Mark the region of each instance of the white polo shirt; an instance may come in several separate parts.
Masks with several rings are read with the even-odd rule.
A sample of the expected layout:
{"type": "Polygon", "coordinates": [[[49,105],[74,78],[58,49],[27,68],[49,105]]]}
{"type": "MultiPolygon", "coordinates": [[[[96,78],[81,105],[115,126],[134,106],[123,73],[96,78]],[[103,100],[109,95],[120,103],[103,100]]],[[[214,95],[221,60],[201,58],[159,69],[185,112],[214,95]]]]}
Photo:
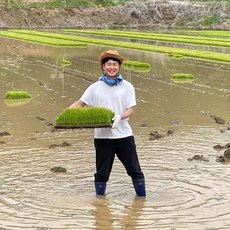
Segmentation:
{"type": "MultiPolygon", "coordinates": [[[[111,86],[102,81],[98,81],[89,86],[83,94],[80,99],[89,106],[102,107],[110,109],[117,115],[121,115],[126,109],[136,105],[136,101],[135,90],[131,83],[123,79],[121,83],[115,86],[111,86]]],[[[128,122],[128,118],[120,121],[117,128],[111,129],[113,128],[95,128],[94,133],[94,138],[103,138],[114,139],[127,137],[133,135],[132,130],[128,122]]]]}

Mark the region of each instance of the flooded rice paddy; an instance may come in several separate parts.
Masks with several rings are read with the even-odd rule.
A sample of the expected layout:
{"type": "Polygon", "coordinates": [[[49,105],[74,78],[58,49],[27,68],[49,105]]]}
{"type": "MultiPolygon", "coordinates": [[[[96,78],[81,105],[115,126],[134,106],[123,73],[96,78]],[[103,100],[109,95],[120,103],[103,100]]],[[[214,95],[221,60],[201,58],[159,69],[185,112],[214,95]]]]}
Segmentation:
{"type": "Polygon", "coordinates": [[[0,154],[1,158],[0,169],[0,229],[14,230],[23,229],[45,230],[54,229],[99,229],[120,229],[230,229],[230,192],[229,166],[216,161],[217,156],[223,154],[223,150],[218,151],[213,149],[214,145],[224,145],[230,142],[229,124],[217,124],[209,115],[215,115],[230,123],[230,65],[191,59],[174,59],[162,54],[124,49],[117,49],[128,60],[136,60],[151,63],[151,70],[144,72],[137,72],[122,68],[122,75],[135,86],[138,105],[135,114],[130,120],[134,132],[141,165],[146,178],[147,198],[136,198],[131,182],[120,162],[116,159],[107,189],[107,196],[100,198],[95,196],[93,177],[95,170],[95,157],[93,143],[93,130],[89,129],[54,131],[51,125],[59,113],[80,97],[84,90],[101,75],[98,60],[99,53],[111,47],[89,45],[85,48],[57,48],[5,39],[1,39],[0,56],[0,131],[11,134],[0,137],[0,154]],[[32,100],[15,102],[4,100],[4,94],[10,90],[24,90],[32,95],[32,100]],[[192,73],[195,80],[187,82],[177,82],[170,80],[170,73],[192,73]],[[67,173],[54,173],[49,170],[55,166],[67,168],[67,173]],[[187,161],[195,155],[203,155],[207,161],[187,161]],[[151,140],[150,133],[155,131],[162,134],[162,138],[151,140]],[[61,65],[63,58],[71,61],[73,65],[65,67],[61,65]],[[170,130],[172,134],[165,134],[170,130]]]}

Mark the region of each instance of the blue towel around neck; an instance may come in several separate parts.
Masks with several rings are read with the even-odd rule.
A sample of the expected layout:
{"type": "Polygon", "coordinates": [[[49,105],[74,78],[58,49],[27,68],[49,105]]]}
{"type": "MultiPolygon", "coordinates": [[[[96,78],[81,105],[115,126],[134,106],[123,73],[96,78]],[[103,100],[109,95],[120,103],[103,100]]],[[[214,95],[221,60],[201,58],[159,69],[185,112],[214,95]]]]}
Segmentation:
{"type": "Polygon", "coordinates": [[[123,78],[121,74],[117,75],[116,78],[113,79],[109,78],[104,74],[98,79],[100,80],[111,86],[117,85],[116,86],[122,82],[123,78]]]}

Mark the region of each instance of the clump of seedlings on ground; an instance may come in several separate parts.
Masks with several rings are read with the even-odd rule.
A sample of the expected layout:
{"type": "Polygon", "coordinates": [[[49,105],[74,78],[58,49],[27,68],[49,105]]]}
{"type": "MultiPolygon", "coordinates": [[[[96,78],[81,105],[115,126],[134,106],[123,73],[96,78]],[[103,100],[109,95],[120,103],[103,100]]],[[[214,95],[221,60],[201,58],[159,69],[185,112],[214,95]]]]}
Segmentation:
{"type": "Polygon", "coordinates": [[[168,56],[174,58],[179,59],[183,58],[183,55],[182,55],[175,53],[171,53],[167,54],[170,55],[168,56]]]}
{"type": "Polygon", "coordinates": [[[179,79],[177,78],[182,79],[192,79],[195,77],[191,74],[187,73],[174,73],[176,74],[171,74],[170,77],[172,78],[176,78],[179,79]]]}
{"type": "Polygon", "coordinates": [[[5,94],[4,98],[7,99],[13,100],[18,99],[30,99],[31,97],[31,95],[25,91],[9,91],[5,94]]]}
{"type": "Polygon", "coordinates": [[[81,108],[69,108],[64,110],[61,114],[56,117],[56,123],[55,127],[58,128],[88,128],[106,127],[110,127],[112,122],[112,119],[114,115],[114,112],[109,109],[104,108],[100,107],[85,107],[81,108]]]}
{"type": "Polygon", "coordinates": [[[149,71],[151,67],[151,65],[149,63],[136,61],[124,61],[123,64],[124,67],[128,69],[130,69],[134,71],[142,72],[149,71]]]}
{"type": "Polygon", "coordinates": [[[61,63],[62,66],[70,66],[72,63],[69,61],[63,58],[63,59],[61,63]]]}
{"type": "Polygon", "coordinates": [[[176,83],[189,83],[193,82],[194,78],[195,77],[191,74],[187,73],[174,73],[176,74],[171,74],[170,76],[171,80],[172,80],[176,83]]]}
{"type": "Polygon", "coordinates": [[[32,97],[31,96],[30,94],[24,91],[9,91],[4,95],[5,103],[6,105],[11,107],[20,106],[24,105],[30,102],[32,97]]]}

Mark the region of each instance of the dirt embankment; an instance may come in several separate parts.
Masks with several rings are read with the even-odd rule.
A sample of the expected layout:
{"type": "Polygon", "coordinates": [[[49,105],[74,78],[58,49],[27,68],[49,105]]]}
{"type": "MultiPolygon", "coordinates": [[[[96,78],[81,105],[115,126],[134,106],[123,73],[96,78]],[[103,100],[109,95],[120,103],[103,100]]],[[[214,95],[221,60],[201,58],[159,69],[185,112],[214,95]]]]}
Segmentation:
{"type": "Polygon", "coordinates": [[[43,8],[21,9],[6,9],[0,8],[0,24],[1,28],[55,28],[66,27],[89,28],[144,28],[142,27],[148,28],[163,27],[167,28],[172,27],[180,27],[201,29],[205,28],[220,29],[230,29],[230,9],[225,5],[198,5],[187,3],[170,2],[165,0],[151,0],[144,3],[139,1],[127,3],[123,6],[114,7],[82,8],[47,9],[43,8]],[[207,18],[216,20],[207,23],[207,18]]]}

